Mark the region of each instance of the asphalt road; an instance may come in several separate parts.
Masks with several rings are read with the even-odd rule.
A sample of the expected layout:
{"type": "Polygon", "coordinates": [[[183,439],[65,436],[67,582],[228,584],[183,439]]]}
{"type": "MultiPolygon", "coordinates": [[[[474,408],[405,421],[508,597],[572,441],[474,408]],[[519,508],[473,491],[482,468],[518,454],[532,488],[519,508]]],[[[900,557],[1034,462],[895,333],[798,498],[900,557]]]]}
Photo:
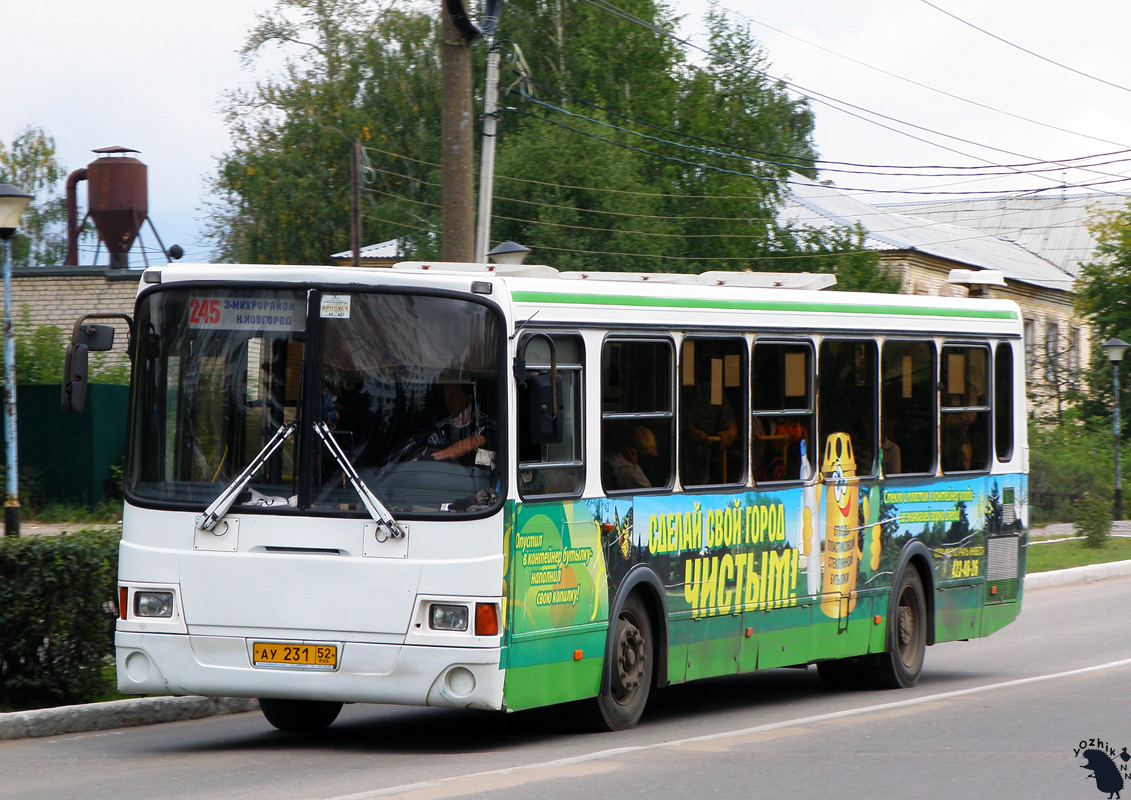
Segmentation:
{"type": "Polygon", "coordinates": [[[450,798],[680,798],[949,798],[954,797],[1103,798],[1077,750],[1082,740],[1101,739],[1119,753],[1131,744],[1131,578],[1029,591],[1020,620],[988,639],[930,647],[922,681],[912,691],[832,693],[822,688],[814,670],[783,670],[674,687],[660,692],[638,729],[614,735],[578,732],[558,709],[509,715],[373,706],[348,706],[332,728],[318,736],[282,735],[255,713],[105,732],[0,742],[0,798],[242,798],[354,800],[371,797],[450,798]]]}

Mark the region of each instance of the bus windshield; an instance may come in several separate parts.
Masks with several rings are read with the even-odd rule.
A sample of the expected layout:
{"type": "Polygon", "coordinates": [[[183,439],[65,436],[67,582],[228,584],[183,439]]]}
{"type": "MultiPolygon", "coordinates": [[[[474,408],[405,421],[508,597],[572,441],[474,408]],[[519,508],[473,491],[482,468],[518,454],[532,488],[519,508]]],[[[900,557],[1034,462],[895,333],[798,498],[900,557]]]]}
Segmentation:
{"type": "Polygon", "coordinates": [[[499,363],[501,328],[497,315],[483,304],[451,297],[367,292],[336,293],[285,289],[172,288],[149,293],[139,302],[133,414],[127,490],[137,502],[204,508],[229,487],[252,462],[262,460],[231,508],[357,516],[369,514],[362,496],[368,490],[394,515],[479,513],[494,508],[500,500],[503,464],[498,429],[503,399],[499,363]],[[266,445],[292,422],[296,431],[274,450],[266,445]]]}

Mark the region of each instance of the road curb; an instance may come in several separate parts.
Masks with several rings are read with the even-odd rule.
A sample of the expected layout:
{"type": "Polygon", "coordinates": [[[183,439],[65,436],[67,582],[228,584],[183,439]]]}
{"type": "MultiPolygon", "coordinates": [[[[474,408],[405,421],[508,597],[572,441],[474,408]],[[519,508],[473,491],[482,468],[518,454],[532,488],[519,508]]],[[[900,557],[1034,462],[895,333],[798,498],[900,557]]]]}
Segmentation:
{"type": "Polygon", "coordinates": [[[175,697],[162,696],[130,699],[6,713],[0,714],[0,740],[46,737],[64,734],[114,729],[194,719],[257,710],[259,705],[255,699],[231,698],[175,697]]]}
{"type": "MultiPolygon", "coordinates": [[[[195,719],[258,710],[258,703],[255,699],[187,697],[149,697],[0,714],[0,740],[31,738],[140,726],[160,723],[195,719]]],[[[1131,576],[1131,560],[1127,560],[1031,574],[1025,577],[1025,588],[1035,589],[1082,584],[1113,578],[1131,576]]]]}
{"type": "Polygon", "coordinates": [[[1025,577],[1025,588],[1046,588],[1088,583],[1111,578],[1131,576],[1131,560],[1126,560],[1030,574],[1025,577]]]}

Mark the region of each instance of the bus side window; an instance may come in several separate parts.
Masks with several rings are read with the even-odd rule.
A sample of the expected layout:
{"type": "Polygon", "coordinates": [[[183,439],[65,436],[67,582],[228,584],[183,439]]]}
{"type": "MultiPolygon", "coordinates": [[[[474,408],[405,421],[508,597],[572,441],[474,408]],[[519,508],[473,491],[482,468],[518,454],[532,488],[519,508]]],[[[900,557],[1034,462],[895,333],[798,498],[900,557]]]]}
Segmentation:
{"type": "Polygon", "coordinates": [[[889,339],[884,344],[882,362],[881,461],[884,475],[911,474],[929,474],[934,472],[936,443],[936,423],[935,344],[929,341],[898,341],[889,339]]]}
{"type": "MultiPolygon", "coordinates": [[[[580,494],[584,483],[583,438],[583,342],[578,335],[553,334],[557,365],[557,374],[562,384],[559,413],[562,417],[564,435],[560,443],[537,443],[530,440],[529,432],[527,388],[520,385],[518,392],[518,448],[519,490],[524,497],[580,494]]],[[[548,344],[540,335],[530,339],[526,349],[527,374],[548,373],[551,365],[548,344]]]]}
{"type": "Polygon", "coordinates": [[[683,486],[727,485],[745,481],[745,455],[748,450],[745,444],[746,396],[745,385],[747,358],[745,340],[739,339],[689,338],[683,340],[681,351],[679,409],[680,452],[679,459],[680,481],[683,486]]]}
{"type": "Polygon", "coordinates": [[[756,483],[799,480],[804,477],[802,450],[803,443],[810,476],[818,467],[818,456],[813,447],[814,386],[813,371],[814,362],[812,345],[807,342],[756,342],[753,351],[751,374],[751,469],[756,483]]]}
{"type": "Polygon", "coordinates": [[[988,378],[989,352],[987,348],[974,346],[949,346],[942,349],[940,388],[942,403],[940,421],[941,461],[943,472],[984,471],[988,469],[990,458],[990,410],[988,390],[988,378]]]}
{"type": "Polygon", "coordinates": [[[833,433],[846,433],[850,438],[856,464],[856,477],[875,476],[877,457],[877,353],[875,341],[825,339],[821,345],[818,369],[819,379],[818,415],[819,433],[818,441],[823,447],[833,433]]]}
{"type": "Polygon", "coordinates": [[[670,488],[674,475],[674,410],[673,403],[674,351],[669,339],[622,340],[610,339],[603,346],[601,380],[602,425],[601,436],[602,483],[606,492],[653,490],[670,488]]]}
{"type": "Polygon", "coordinates": [[[1013,352],[1012,345],[1008,342],[1002,342],[997,345],[995,352],[994,395],[994,424],[996,453],[999,461],[1007,461],[1012,458],[1014,446],[1013,352]]]}

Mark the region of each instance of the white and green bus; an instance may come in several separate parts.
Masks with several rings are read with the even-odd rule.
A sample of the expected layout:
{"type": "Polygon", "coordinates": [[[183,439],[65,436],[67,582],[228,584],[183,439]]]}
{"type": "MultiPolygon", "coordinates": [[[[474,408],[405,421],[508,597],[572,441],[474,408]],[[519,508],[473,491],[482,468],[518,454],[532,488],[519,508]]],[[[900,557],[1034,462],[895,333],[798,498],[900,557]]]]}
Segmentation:
{"type": "MultiPolygon", "coordinates": [[[[812,663],[830,686],[903,687],[918,681],[927,644],[986,636],[1015,619],[1020,608],[1028,511],[1022,318],[1011,301],[818,291],[831,281],[820,275],[564,273],[549,268],[406,262],[391,269],[175,264],[144,272],[132,325],[133,370],[116,644],[119,689],[125,693],[255,697],[276,728],[324,728],[351,702],[508,710],[585,700],[605,728],[632,727],[656,688],[700,678],[812,663]]],[[[67,374],[77,386],[86,349],[104,346],[93,326],[77,325],[67,374]]]]}

